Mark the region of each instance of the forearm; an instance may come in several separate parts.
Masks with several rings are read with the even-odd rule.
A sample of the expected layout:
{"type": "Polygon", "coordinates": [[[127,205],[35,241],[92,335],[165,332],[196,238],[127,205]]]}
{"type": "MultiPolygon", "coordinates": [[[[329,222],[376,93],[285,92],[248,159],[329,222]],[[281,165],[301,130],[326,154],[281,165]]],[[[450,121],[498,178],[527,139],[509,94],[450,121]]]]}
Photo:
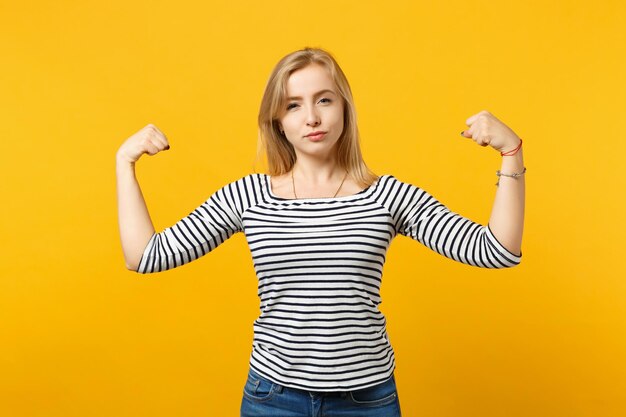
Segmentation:
{"type": "MultiPolygon", "coordinates": [[[[511,252],[517,255],[521,255],[521,247],[523,230],[525,199],[525,174],[515,178],[501,176],[495,197],[489,222],[489,226],[493,234],[503,246],[511,252]]],[[[505,174],[521,173],[524,170],[523,149],[520,149],[515,155],[509,156],[502,156],[502,165],[500,171],[505,174]]]]}
{"type": "Polygon", "coordinates": [[[128,269],[136,270],[144,250],[155,231],[143,196],[135,175],[135,168],[133,164],[116,155],[117,194],[118,214],[118,219],[121,242],[126,265],[128,269]]]}

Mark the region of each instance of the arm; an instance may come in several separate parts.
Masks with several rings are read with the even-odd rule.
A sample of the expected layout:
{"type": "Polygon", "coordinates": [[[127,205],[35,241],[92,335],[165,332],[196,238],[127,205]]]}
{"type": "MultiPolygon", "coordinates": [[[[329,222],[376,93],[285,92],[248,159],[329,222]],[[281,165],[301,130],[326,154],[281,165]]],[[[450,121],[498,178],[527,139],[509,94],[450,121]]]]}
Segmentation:
{"type": "Polygon", "coordinates": [[[128,161],[118,155],[116,159],[118,214],[119,229],[123,253],[126,265],[129,270],[136,270],[138,266],[142,254],[148,242],[155,232],[145,201],[135,175],[135,164],[128,161]]]}
{"type": "Polygon", "coordinates": [[[390,213],[395,220],[397,233],[407,236],[423,244],[432,250],[446,257],[465,264],[485,268],[505,268],[514,266],[520,263],[521,258],[507,250],[494,235],[488,226],[484,226],[451,211],[434,197],[424,190],[412,184],[399,181],[395,177],[391,177],[392,183],[390,187],[392,194],[389,198],[390,213]]]}
{"type": "MultiPolygon", "coordinates": [[[[489,225],[493,233],[504,246],[510,251],[521,256],[521,247],[524,217],[525,195],[525,180],[523,175],[515,178],[501,176],[499,184],[493,204],[489,225]]],[[[523,171],[524,167],[522,148],[514,156],[503,156],[501,171],[503,173],[518,173],[523,171]]]]}
{"type": "Polygon", "coordinates": [[[169,147],[166,137],[156,126],[149,124],[124,142],[116,154],[117,170],[117,188],[119,225],[122,247],[127,268],[140,273],[160,272],[183,265],[208,253],[235,233],[242,230],[241,213],[237,183],[228,184],[217,191],[191,213],[160,233],[156,233],[134,172],[135,163],[144,152],[153,155],[169,147]]]}
{"type": "Polygon", "coordinates": [[[129,138],[121,145],[116,154],[117,197],[119,230],[126,267],[131,270],[136,270],[143,251],[151,237],[155,232],[145,201],[135,175],[135,162],[145,153],[153,155],[165,149],[169,149],[168,141],[161,131],[152,124],[148,124],[129,138]]]}
{"type": "MultiPolygon", "coordinates": [[[[525,183],[524,174],[516,178],[501,176],[493,204],[489,225],[492,232],[505,247],[510,251],[521,256],[521,247],[524,217],[525,195],[525,183]]],[[[499,152],[507,153],[515,150],[520,145],[519,150],[510,156],[502,156],[502,163],[500,171],[504,174],[522,173],[524,169],[523,152],[521,148],[521,139],[507,126],[490,113],[486,111],[482,111],[467,119],[466,123],[470,128],[460,133],[461,135],[472,139],[482,146],[490,146],[499,152]]]]}
{"type": "Polygon", "coordinates": [[[222,187],[215,192],[204,202],[189,214],[161,232],[153,234],[146,245],[138,264],[136,271],[143,274],[163,271],[178,267],[204,256],[236,233],[243,230],[241,212],[237,202],[242,200],[237,187],[242,184],[236,181],[222,187]]]}

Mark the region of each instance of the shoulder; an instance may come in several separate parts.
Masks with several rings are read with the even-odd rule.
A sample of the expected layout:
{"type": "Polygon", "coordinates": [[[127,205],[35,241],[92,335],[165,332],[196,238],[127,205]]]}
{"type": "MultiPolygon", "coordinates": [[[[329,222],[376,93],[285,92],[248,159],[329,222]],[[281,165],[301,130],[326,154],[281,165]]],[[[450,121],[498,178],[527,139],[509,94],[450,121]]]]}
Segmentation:
{"type": "Polygon", "coordinates": [[[244,194],[249,195],[258,194],[265,187],[266,181],[264,174],[252,173],[237,177],[223,183],[215,192],[220,195],[226,194],[232,198],[244,194]]]}
{"type": "Polygon", "coordinates": [[[408,182],[405,182],[400,179],[392,174],[383,174],[381,175],[380,175],[377,181],[383,188],[395,187],[403,185],[413,185],[408,182]]]}
{"type": "Polygon", "coordinates": [[[264,200],[264,191],[267,187],[266,178],[265,174],[255,173],[251,173],[245,175],[236,177],[230,181],[226,181],[221,187],[214,191],[210,199],[220,202],[226,203],[239,213],[243,213],[247,209],[260,203],[264,200]]]}
{"type": "Polygon", "coordinates": [[[258,184],[265,181],[266,175],[262,173],[251,173],[241,176],[235,177],[235,179],[227,183],[227,185],[251,185],[258,184]]]}
{"type": "Polygon", "coordinates": [[[390,174],[384,174],[379,176],[378,182],[378,186],[382,195],[392,199],[399,199],[403,200],[409,198],[421,197],[428,194],[424,189],[416,185],[411,181],[401,179],[394,175],[390,174]]]}

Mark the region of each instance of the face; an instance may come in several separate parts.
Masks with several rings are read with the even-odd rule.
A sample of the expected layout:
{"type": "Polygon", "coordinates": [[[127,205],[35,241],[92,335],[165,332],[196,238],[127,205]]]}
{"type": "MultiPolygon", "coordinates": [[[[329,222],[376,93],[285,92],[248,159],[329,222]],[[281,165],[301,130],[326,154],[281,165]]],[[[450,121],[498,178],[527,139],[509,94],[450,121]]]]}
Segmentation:
{"type": "Polygon", "coordinates": [[[304,154],[317,157],[326,157],[334,152],[336,144],[343,130],[343,101],[334,85],[333,79],[326,68],[317,64],[312,64],[292,73],[287,81],[287,100],[279,117],[279,124],[287,139],[294,147],[297,156],[304,154]],[[307,136],[314,132],[324,132],[316,136],[307,136]]]}

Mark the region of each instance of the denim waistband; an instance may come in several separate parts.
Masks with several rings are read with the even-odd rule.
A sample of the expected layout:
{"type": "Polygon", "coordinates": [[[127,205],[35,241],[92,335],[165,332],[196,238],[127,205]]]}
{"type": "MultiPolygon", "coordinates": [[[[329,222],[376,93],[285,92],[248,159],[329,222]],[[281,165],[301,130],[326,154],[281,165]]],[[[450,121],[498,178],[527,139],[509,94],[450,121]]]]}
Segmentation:
{"type": "MultiPolygon", "coordinates": [[[[285,386],[281,384],[268,379],[252,369],[253,368],[249,368],[249,372],[253,377],[264,380],[275,385],[277,392],[282,392],[283,390],[287,390],[296,391],[302,393],[307,393],[312,396],[329,397],[345,397],[348,393],[359,390],[328,391],[315,391],[296,388],[285,386]]],[[[393,373],[392,376],[386,380],[379,383],[379,384],[383,384],[394,378],[393,373]]]]}

